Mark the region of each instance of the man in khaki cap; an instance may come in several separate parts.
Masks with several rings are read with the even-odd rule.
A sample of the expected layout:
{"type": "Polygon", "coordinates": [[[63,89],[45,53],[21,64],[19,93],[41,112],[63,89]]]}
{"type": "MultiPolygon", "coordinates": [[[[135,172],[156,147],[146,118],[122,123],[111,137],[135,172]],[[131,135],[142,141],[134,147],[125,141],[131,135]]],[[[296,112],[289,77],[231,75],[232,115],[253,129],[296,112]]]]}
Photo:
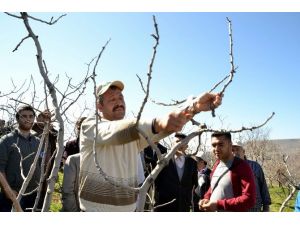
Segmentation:
{"type": "Polygon", "coordinates": [[[98,133],[96,134],[96,120],[95,116],[89,117],[82,123],[80,138],[80,150],[81,154],[80,171],[80,182],[79,193],[81,208],[82,211],[134,211],[136,207],[136,201],[137,193],[128,187],[137,187],[137,155],[141,151],[148,145],[147,141],[139,134],[137,127],[141,130],[151,139],[155,142],[174,132],[180,131],[185,123],[189,121],[195,114],[201,111],[208,111],[220,106],[222,97],[217,94],[207,93],[197,98],[192,108],[173,111],[162,117],[158,117],[149,120],[141,119],[136,127],[136,119],[124,119],[126,110],[126,106],[122,92],[124,88],[124,84],[120,81],[113,81],[99,85],[97,89],[97,108],[100,115],[98,123],[98,133]],[[93,151],[93,146],[96,135],[95,147],[96,156],[102,170],[105,174],[99,172],[95,165],[93,151]]]}
{"type": "Polygon", "coordinates": [[[195,188],[193,197],[194,203],[194,211],[198,212],[199,211],[200,211],[198,204],[199,201],[204,198],[205,193],[206,193],[210,186],[210,178],[211,170],[212,169],[208,168],[207,162],[209,161],[208,154],[208,152],[200,151],[202,152],[198,152],[196,156],[192,157],[197,163],[197,167],[198,183],[196,187],[195,188]]]}

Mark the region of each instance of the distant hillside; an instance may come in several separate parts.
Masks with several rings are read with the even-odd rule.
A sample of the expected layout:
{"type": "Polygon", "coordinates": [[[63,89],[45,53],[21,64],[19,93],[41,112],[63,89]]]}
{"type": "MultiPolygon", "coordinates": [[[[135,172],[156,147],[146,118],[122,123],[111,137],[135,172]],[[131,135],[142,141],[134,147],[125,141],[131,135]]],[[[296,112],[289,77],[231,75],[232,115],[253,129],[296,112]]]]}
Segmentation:
{"type": "Polygon", "coordinates": [[[282,152],[289,153],[300,153],[300,139],[276,139],[274,140],[270,140],[272,143],[278,146],[280,151],[282,152]]]}

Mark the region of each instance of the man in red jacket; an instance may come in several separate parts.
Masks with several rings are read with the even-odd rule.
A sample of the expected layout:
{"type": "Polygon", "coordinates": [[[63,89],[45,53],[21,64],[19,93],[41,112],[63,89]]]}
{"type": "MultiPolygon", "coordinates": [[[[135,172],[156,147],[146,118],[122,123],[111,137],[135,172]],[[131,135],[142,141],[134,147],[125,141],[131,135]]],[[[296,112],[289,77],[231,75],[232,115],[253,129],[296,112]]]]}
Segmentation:
{"type": "Polygon", "coordinates": [[[212,150],[217,159],[217,160],[213,167],[211,175],[211,185],[204,197],[199,203],[199,209],[206,211],[247,211],[254,206],[256,197],[254,176],[249,165],[245,161],[233,156],[232,149],[231,134],[228,132],[216,132],[211,135],[212,150]]]}

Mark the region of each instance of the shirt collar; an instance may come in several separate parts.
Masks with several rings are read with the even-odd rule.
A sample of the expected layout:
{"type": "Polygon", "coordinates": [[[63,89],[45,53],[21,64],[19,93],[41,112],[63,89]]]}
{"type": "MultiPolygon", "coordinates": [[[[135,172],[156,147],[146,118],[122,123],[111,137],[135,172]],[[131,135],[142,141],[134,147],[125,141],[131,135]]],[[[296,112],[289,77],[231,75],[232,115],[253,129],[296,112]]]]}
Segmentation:
{"type": "Polygon", "coordinates": [[[28,137],[24,137],[23,134],[22,136],[18,128],[16,128],[15,131],[15,135],[16,135],[22,138],[29,140],[31,140],[31,138],[33,135],[31,132],[31,130],[28,137]]]}

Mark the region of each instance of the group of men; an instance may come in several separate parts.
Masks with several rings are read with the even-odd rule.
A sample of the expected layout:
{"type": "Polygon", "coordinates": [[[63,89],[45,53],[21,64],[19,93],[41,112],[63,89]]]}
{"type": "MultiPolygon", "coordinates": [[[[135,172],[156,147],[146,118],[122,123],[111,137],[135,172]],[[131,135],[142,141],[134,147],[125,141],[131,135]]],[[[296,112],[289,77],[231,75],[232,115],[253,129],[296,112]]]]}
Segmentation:
{"type": "MultiPolygon", "coordinates": [[[[213,153],[217,159],[213,166],[212,171],[207,167],[207,157],[191,156],[185,156],[184,152],[185,148],[179,149],[176,153],[174,159],[164,168],[155,181],[156,199],[156,211],[253,211],[257,212],[264,211],[269,211],[269,206],[271,205],[271,201],[263,171],[258,163],[245,159],[245,152],[242,146],[231,143],[231,134],[226,132],[214,132],[211,137],[211,141],[213,153]]],[[[184,138],[183,134],[177,135],[177,141],[180,141],[178,137],[184,138]]]]}
{"type": "MultiPolygon", "coordinates": [[[[114,81],[99,85],[97,89],[97,103],[98,115],[85,118],[82,122],[79,137],[76,144],[80,146],[80,153],[68,157],[64,170],[63,206],[65,211],[136,211],[137,192],[131,187],[138,187],[139,165],[139,155],[149,144],[140,133],[141,130],[150,139],[155,143],[175,132],[176,141],[180,142],[186,136],[176,133],[181,131],[184,125],[196,114],[200,112],[213,110],[221,104],[222,97],[218,94],[206,93],[196,99],[193,105],[184,109],[177,109],[163,116],[147,120],[125,119],[126,106],[122,92],[125,85],[120,81],[114,81]]],[[[263,206],[262,199],[257,193],[265,194],[265,190],[258,192],[259,178],[254,177],[255,171],[262,172],[261,168],[244,160],[234,156],[235,149],[232,145],[230,133],[216,132],[211,137],[213,152],[217,160],[212,169],[210,179],[207,180],[209,172],[207,168],[207,162],[200,157],[190,157],[185,155],[186,146],[178,150],[173,158],[158,176],[155,182],[156,192],[155,211],[248,211],[254,207],[256,202],[258,211],[262,206],[264,211],[268,211],[268,207],[263,206]],[[202,186],[204,182],[207,187],[202,186]]],[[[34,122],[35,114],[32,106],[25,106],[17,111],[16,117],[18,124],[18,129],[0,139],[0,175],[3,175],[8,186],[1,184],[0,203],[0,211],[10,211],[11,204],[10,194],[17,195],[23,182],[21,171],[26,177],[39,144],[39,138],[30,134],[34,122]]],[[[31,208],[36,195],[37,179],[33,179],[26,191],[32,194],[21,197],[21,205],[23,209],[31,208]],[[22,204],[24,199],[29,199],[30,203],[22,204]]],[[[35,176],[39,176],[39,165],[37,165],[35,176]]]]}

